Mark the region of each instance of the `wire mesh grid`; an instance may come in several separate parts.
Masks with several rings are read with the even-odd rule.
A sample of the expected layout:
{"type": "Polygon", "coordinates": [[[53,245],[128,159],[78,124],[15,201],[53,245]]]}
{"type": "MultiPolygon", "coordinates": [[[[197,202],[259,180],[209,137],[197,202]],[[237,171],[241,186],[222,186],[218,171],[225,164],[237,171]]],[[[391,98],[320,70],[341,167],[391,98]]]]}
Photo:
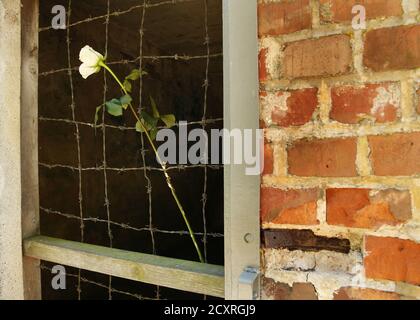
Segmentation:
{"type": "MultiPolygon", "coordinates": [[[[211,40],[209,25],[209,7],[221,17],[220,0],[129,0],[120,2],[115,0],[97,0],[95,5],[85,7],[88,1],[60,0],[67,10],[67,30],[58,31],[43,23],[43,11],[50,10],[49,0],[41,4],[40,30],[40,154],[41,230],[43,234],[63,237],[78,241],[155,254],[174,255],[178,258],[195,258],[192,246],[189,254],[178,256],[171,246],[169,254],[159,243],[175,243],[182,238],[179,246],[188,247],[188,233],[181,222],[172,223],[178,216],[175,207],[161,200],[167,186],[161,183],[162,170],[154,158],[142,134],[137,134],[132,119],[124,119],[120,122],[109,118],[104,109],[99,124],[93,123],[93,114],[97,105],[86,106],[94,101],[103,104],[118,93],[106,72],[89,81],[88,89],[83,90],[84,84],[78,74],[77,53],[82,41],[93,42],[97,45],[96,50],[104,52],[109,64],[119,71],[126,71],[134,67],[142,69],[154,68],[153,62],[164,66],[155,73],[166,72],[166,62],[181,64],[176,71],[195,63],[188,73],[196,73],[194,80],[202,75],[195,103],[201,110],[179,111],[181,119],[185,117],[189,127],[202,129],[219,128],[223,125],[222,104],[213,99],[211,109],[220,109],[209,116],[209,91],[214,83],[220,88],[222,72],[215,72],[211,82],[211,65],[221,65],[222,52],[221,43],[214,45],[211,40]],[[191,53],[166,51],[162,54],[151,54],[157,51],[151,48],[148,32],[155,29],[156,25],[147,25],[148,11],[152,9],[155,16],[161,10],[167,10],[192,2],[201,11],[201,48],[191,53]],[[125,21],[136,22],[135,40],[137,44],[137,56],[113,51],[115,39],[119,37],[119,28],[125,21]],[[136,179],[135,185],[127,185],[133,189],[146,189],[140,197],[135,191],[128,199],[123,191],[128,177],[136,179]],[[77,207],[69,200],[63,201],[63,195],[77,200],[77,207]],[[125,205],[126,202],[142,202],[138,206],[125,205]],[[95,94],[91,88],[97,88],[101,96],[95,94]],[[91,12],[105,12],[91,17],[91,12]],[[123,156],[127,149],[132,156],[123,156]],[[84,10],[87,17],[79,19],[84,10]],[[97,213],[98,203],[103,207],[97,213]],[[118,152],[122,142],[126,145],[118,152]],[[76,37],[75,28],[80,28],[76,37]],[[56,92],[60,88],[66,93],[56,92]],[[161,221],[173,219],[169,223],[161,221]],[[131,232],[140,233],[137,237],[131,232]],[[111,18],[120,18],[112,22],[111,18]]],[[[199,204],[190,205],[194,214],[192,218],[206,261],[220,264],[220,254],[223,250],[223,228],[219,226],[223,219],[222,165],[169,165],[169,173],[176,175],[174,184],[180,186],[180,192],[199,189],[199,204]],[[209,203],[209,188],[214,189],[212,198],[209,203]],[[214,254],[209,255],[209,240],[214,254]],[[209,210],[212,210],[211,223],[209,227],[209,210]]],[[[71,268],[68,276],[75,281],[77,299],[83,299],[83,288],[87,285],[107,290],[104,298],[113,299],[116,295],[139,299],[164,299],[171,294],[161,293],[163,289],[156,286],[142,286],[138,292],[131,292],[135,285],[127,282],[121,286],[130,290],[117,289],[120,279],[71,268]]],[[[153,90],[154,82],[141,77],[138,81],[136,94],[139,113],[146,104],[147,91],[153,90]]],[[[41,270],[51,272],[51,265],[44,262],[41,270]]],[[[218,32],[211,30],[217,37],[221,37],[218,32]]],[[[132,25],[127,27],[130,31],[134,29],[132,25]]]]}

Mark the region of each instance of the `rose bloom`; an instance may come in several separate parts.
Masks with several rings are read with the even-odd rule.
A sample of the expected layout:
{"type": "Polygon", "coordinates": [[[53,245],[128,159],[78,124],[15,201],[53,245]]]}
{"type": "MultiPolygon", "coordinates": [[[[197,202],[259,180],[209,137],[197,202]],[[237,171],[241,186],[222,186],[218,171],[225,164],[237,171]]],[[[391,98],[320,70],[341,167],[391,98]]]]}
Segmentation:
{"type": "Polygon", "coordinates": [[[79,67],[79,71],[83,78],[86,79],[91,75],[99,72],[101,69],[100,63],[104,61],[104,56],[93,49],[89,46],[87,45],[81,49],[79,56],[79,58],[82,63],[83,64],[79,67]]]}

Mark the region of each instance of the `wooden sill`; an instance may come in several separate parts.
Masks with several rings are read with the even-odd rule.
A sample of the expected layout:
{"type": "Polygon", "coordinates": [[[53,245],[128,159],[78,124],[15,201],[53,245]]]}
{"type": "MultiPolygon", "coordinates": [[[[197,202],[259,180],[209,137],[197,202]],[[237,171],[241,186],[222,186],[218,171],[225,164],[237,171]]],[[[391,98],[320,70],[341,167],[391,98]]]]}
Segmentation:
{"type": "Polygon", "coordinates": [[[98,246],[43,236],[37,236],[24,240],[24,255],[29,257],[113,276],[160,286],[217,297],[224,298],[224,267],[151,255],[98,246]]]}

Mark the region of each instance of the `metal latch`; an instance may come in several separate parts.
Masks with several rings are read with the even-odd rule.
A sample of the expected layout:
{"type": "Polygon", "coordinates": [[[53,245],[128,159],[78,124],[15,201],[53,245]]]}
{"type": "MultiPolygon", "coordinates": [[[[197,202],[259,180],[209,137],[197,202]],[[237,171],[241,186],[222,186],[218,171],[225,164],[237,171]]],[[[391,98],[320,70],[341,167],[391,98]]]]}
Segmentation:
{"type": "Polygon", "coordinates": [[[255,268],[251,267],[247,267],[242,273],[239,278],[239,289],[238,291],[240,300],[257,300],[259,297],[260,285],[260,281],[259,270],[255,268]]]}

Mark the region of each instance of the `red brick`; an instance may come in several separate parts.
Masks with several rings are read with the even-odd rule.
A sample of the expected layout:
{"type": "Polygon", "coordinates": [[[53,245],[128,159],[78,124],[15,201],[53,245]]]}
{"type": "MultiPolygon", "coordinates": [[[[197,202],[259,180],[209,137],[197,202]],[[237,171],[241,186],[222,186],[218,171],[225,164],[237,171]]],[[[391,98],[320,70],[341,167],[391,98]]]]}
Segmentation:
{"type": "Polygon", "coordinates": [[[292,287],[287,284],[275,282],[274,280],[264,277],[263,276],[262,287],[262,299],[265,300],[318,300],[317,293],[313,284],[309,283],[294,283],[292,287]]]}
{"type": "Polygon", "coordinates": [[[335,23],[352,21],[355,15],[352,12],[352,8],[356,5],[363,5],[366,9],[366,19],[372,19],[382,17],[397,16],[401,16],[403,12],[401,0],[320,0],[321,10],[321,21],[326,22],[333,22],[335,23]]]}
{"type": "Polygon", "coordinates": [[[369,31],[366,35],[365,40],[364,63],[367,67],[375,71],[382,71],[400,69],[411,69],[420,67],[420,25],[413,25],[411,26],[403,26],[369,31]]]}
{"type": "Polygon", "coordinates": [[[266,57],[268,50],[267,48],[264,48],[260,50],[259,55],[259,80],[262,81],[266,81],[268,77],[268,74],[266,62],[266,57]]]}
{"type": "Polygon", "coordinates": [[[264,169],[262,175],[266,175],[273,174],[273,169],[274,171],[273,164],[274,162],[273,149],[271,145],[266,143],[264,146],[264,169]]]}
{"type": "Polygon", "coordinates": [[[385,136],[372,136],[368,137],[371,151],[371,160],[374,174],[380,176],[406,176],[415,175],[420,173],[420,133],[404,133],[402,134],[396,134],[385,136]]]}
{"type": "Polygon", "coordinates": [[[288,161],[289,173],[293,175],[299,176],[336,177],[350,177],[357,176],[357,172],[355,163],[357,150],[356,138],[347,138],[344,139],[306,140],[301,140],[297,142],[292,146],[288,148],[288,161]]]}
{"type": "Polygon", "coordinates": [[[373,289],[366,288],[348,287],[343,287],[334,294],[334,300],[400,300],[400,295],[396,293],[391,292],[387,292],[373,289]]]}
{"type": "Polygon", "coordinates": [[[410,283],[416,285],[420,285],[420,244],[416,243],[412,241],[395,238],[384,238],[369,236],[365,240],[365,247],[366,255],[364,259],[365,270],[367,278],[386,280],[390,280],[410,283]]]}
{"type": "Polygon", "coordinates": [[[311,121],[318,104],[317,94],[318,90],[317,88],[308,88],[310,89],[305,89],[286,91],[280,91],[273,93],[262,92],[261,95],[262,107],[271,111],[270,118],[270,124],[274,124],[283,127],[298,126],[303,125],[311,121]]]}
{"type": "Polygon", "coordinates": [[[397,114],[400,103],[400,87],[395,83],[384,83],[382,84],[368,84],[360,86],[350,86],[352,85],[339,86],[332,88],[331,96],[332,100],[332,108],[330,118],[342,123],[354,124],[365,118],[373,118],[379,123],[394,122],[397,118],[397,114]]]}
{"type": "Polygon", "coordinates": [[[394,225],[404,222],[411,218],[411,200],[409,191],[389,190],[383,190],[374,192],[369,189],[328,189],[326,194],[327,204],[327,222],[332,225],[339,225],[357,228],[370,228],[374,229],[384,225],[394,225]]]}
{"type": "Polygon", "coordinates": [[[273,3],[259,4],[258,9],[259,35],[260,37],[265,36],[272,36],[290,33],[306,29],[310,29],[312,24],[311,9],[309,0],[296,0],[294,1],[285,1],[273,3]]]}
{"type": "Polygon", "coordinates": [[[283,190],[272,188],[262,188],[261,193],[261,218],[264,223],[286,224],[307,225],[315,225],[319,223],[317,219],[317,201],[319,197],[319,189],[295,190],[283,190]]]}
{"type": "Polygon", "coordinates": [[[282,66],[283,77],[288,78],[301,78],[321,76],[334,76],[348,73],[353,70],[352,55],[352,50],[349,36],[345,35],[335,35],[322,38],[298,41],[287,44],[284,53],[284,58],[282,66]]]}

